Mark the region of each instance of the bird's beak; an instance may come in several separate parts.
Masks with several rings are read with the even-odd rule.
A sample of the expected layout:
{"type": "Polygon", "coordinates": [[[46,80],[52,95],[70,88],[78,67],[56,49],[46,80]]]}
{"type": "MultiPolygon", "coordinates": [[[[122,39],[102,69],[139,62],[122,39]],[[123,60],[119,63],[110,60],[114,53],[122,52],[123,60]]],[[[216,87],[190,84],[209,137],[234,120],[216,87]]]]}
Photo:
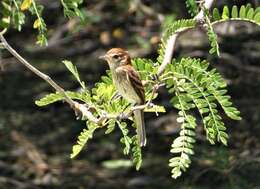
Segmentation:
{"type": "Polygon", "coordinates": [[[98,57],[100,58],[98,59],[107,60],[107,55],[103,55],[98,57]]]}

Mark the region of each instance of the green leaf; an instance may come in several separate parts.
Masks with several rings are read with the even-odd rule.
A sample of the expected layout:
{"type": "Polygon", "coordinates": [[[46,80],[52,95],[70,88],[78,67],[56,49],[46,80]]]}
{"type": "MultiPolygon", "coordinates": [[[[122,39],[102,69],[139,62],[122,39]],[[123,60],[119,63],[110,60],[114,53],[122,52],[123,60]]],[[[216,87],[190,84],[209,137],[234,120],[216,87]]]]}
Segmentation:
{"type": "Polygon", "coordinates": [[[214,8],[213,11],[213,20],[215,21],[216,20],[220,20],[221,17],[220,16],[219,10],[216,8],[214,8]]]}
{"type": "MultiPolygon", "coordinates": [[[[45,106],[54,103],[58,101],[64,100],[65,97],[62,94],[58,93],[51,93],[38,100],[36,100],[35,103],[38,106],[45,106]]],[[[66,91],[66,95],[73,99],[80,100],[83,102],[88,102],[88,101],[90,97],[88,93],[80,93],[68,91],[66,91]]]]}
{"type": "Polygon", "coordinates": [[[238,7],[236,5],[232,7],[232,14],[231,12],[232,18],[237,18],[238,16],[238,7]]]}
{"type": "Polygon", "coordinates": [[[32,4],[32,0],[24,0],[21,6],[21,10],[24,11],[30,8],[31,4],[32,4]]]}
{"type": "Polygon", "coordinates": [[[34,21],[33,28],[36,29],[40,27],[40,19],[38,19],[34,21]]]}
{"type": "Polygon", "coordinates": [[[223,20],[229,19],[229,8],[226,6],[224,6],[222,14],[222,19],[225,19],[223,20]]]}
{"type": "Polygon", "coordinates": [[[242,6],[241,7],[239,12],[239,16],[242,18],[245,18],[246,16],[246,9],[244,5],[242,6]]]}
{"type": "Polygon", "coordinates": [[[252,20],[254,16],[254,9],[252,8],[251,7],[247,13],[247,17],[246,15],[247,19],[248,19],[252,20]]]}
{"type": "Polygon", "coordinates": [[[258,23],[260,23],[260,12],[256,14],[255,13],[254,20],[258,23]]]}
{"type": "Polygon", "coordinates": [[[73,62],[66,60],[61,61],[64,63],[67,68],[73,75],[79,83],[84,90],[85,88],[85,83],[81,81],[78,71],[76,67],[77,66],[75,66],[71,63],[73,62]]]}
{"type": "Polygon", "coordinates": [[[182,172],[181,173],[180,167],[174,167],[171,172],[172,172],[172,178],[176,179],[177,178],[180,176],[181,176],[182,172]]]}
{"type": "Polygon", "coordinates": [[[115,120],[110,120],[108,124],[107,129],[105,132],[105,134],[110,134],[113,130],[114,132],[115,126],[115,120]]]}
{"type": "Polygon", "coordinates": [[[94,123],[88,122],[88,129],[83,129],[83,130],[78,137],[77,143],[74,146],[73,144],[72,150],[72,154],[71,152],[70,158],[74,158],[82,151],[83,147],[87,144],[88,140],[92,138],[93,136],[94,131],[98,128],[98,126],[93,124],[94,123]]]}
{"type": "Polygon", "coordinates": [[[10,24],[10,18],[8,17],[4,18],[3,17],[0,21],[0,26],[3,28],[8,28],[10,24]]]}

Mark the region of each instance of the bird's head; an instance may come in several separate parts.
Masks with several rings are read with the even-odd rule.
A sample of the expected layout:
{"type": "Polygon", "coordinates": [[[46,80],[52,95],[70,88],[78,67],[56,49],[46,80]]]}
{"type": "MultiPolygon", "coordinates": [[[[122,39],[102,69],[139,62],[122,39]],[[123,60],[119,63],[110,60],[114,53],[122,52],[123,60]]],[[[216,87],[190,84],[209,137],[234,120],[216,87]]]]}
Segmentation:
{"type": "Polygon", "coordinates": [[[107,52],[104,56],[100,56],[99,58],[106,60],[110,67],[111,68],[116,68],[120,66],[127,65],[131,65],[131,59],[127,51],[124,50],[120,48],[113,48],[108,51],[107,52]]]}

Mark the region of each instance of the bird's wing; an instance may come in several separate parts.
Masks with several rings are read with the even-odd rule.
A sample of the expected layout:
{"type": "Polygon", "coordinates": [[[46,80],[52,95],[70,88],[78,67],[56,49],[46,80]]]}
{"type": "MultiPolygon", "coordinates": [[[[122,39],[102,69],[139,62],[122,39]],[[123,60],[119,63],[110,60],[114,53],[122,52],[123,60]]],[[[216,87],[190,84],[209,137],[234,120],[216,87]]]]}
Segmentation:
{"type": "Polygon", "coordinates": [[[126,66],[119,66],[121,67],[117,68],[117,72],[125,73],[127,77],[127,79],[131,84],[133,88],[140,98],[143,105],[145,102],[145,91],[138,73],[134,70],[132,66],[128,65],[124,65],[126,66]]]}

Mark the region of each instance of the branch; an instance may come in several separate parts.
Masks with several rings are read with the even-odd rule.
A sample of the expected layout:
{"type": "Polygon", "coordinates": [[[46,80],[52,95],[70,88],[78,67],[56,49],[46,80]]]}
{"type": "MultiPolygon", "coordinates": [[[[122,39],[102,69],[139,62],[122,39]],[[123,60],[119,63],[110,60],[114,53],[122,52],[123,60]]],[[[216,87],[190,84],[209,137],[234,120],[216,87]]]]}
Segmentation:
{"type": "MultiPolygon", "coordinates": [[[[214,0],[206,0],[199,6],[202,7],[204,7],[206,9],[210,9],[212,6],[214,2],[214,0]]],[[[200,23],[202,20],[203,22],[204,16],[204,10],[205,9],[201,8],[200,12],[193,18],[196,20],[200,23]]]]}
{"type": "Polygon", "coordinates": [[[33,66],[16,52],[8,43],[5,39],[3,35],[1,33],[0,35],[0,39],[2,42],[2,44],[4,47],[6,49],[21,63],[30,70],[38,76],[50,84],[56,91],[60,93],[65,97],[65,101],[72,106],[74,105],[73,101],[67,96],[63,88],[62,88],[47,75],[43,73],[33,66]]]}
{"type": "Polygon", "coordinates": [[[132,116],[133,112],[137,110],[141,110],[147,108],[152,108],[153,106],[151,102],[156,92],[159,87],[158,83],[154,85],[151,97],[147,103],[143,105],[137,106],[132,107],[130,111],[126,113],[119,113],[118,115],[112,114],[108,114],[107,112],[103,112],[103,115],[99,117],[94,116],[92,112],[89,108],[88,104],[81,104],[73,100],[66,94],[65,90],[54,81],[47,75],[43,73],[33,66],[12,48],[5,39],[3,35],[0,32],[0,40],[2,43],[3,47],[9,51],[16,59],[31,71],[51,85],[56,91],[64,96],[64,100],[73,108],[76,113],[76,114],[80,114],[83,118],[85,118],[98,125],[103,126],[105,121],[109,119],[114,119],[119,120],[126,119],[132,116]]]}
{"type": "MultiPolygon", "coordinates": [[[[157,75],[160,76],[164,71],[167,65],[171,62],[173,55],[174,50],[177,38],[180,34],[181,33],[190,29],[192,28],[185,28],[175,32],[172,36],[170,36],[168,40],[167,40],[165,53],[163,61],[158,70],[157,75]]],[[[199,24],[201,24],[204,19],[204,10],[202,7],[200,11],[194,18],[199,24]]],[[[209,10],[215,0],[204,0],[200,6],[205,8],[209,10]]]]}
{"type": "Polygon", "coordinates": [[[0,40],[2,43],[3,47],[9,51],[16,59],[31,71],[44,80],[48,83],[59,93],[63,95],[65,99],[64,99],[77,113],[78,111],[80,112],[82,116],[86,117],[91,121],[97,123],[99,123],[99,120],[89,111],[87,107],[77,102],[72,100],[65,92],[65,90],[61,87],[47,75],[43,73],[33,66],[26,60],[15,51],[8,43],[2,34],[1,32],[0,35],[0,40]]]}
{"type": "MultiPolygon", "coordinates": [[[[61,87],[47,75],[43,73],[33,66],[15,51],[8,43],[5,39],[3,35],[5,31],[0,32],[0,40],[4,48],[8,50],[17,60],[34,73],[41,78],[51,85],[56,91],[64,96],[64,100],[73,108],[76,113],[80,113],[84,119],[85,117],[92,122],[102,126],[104,122],[108,119],[115,119],[119,120],[126,119],[132,116],[133,112],[137,110],[141,110],[147,108],[151,108],[154,106],[151,102],[156,92],[160,86],[160,84],[155,84],[153,88],[152,95],[151,99],[147,103],[143,105],[137,106],[132,107],[130,111],[126,113],[120,113],[119,115],[109,114],[107,112],[103,112],[103,115],[99,117],[94,116],[92,112],[88,108],[89,106],[85,104],[81,104],[73,100],[66,94],[65,90],[61,87]]],[[[191,28],[184,28],[177,31],[169,38],[166,45],[166,49],[164,59],[162,64],[159,68],[157,73],[159,76],[162,74],[166,67],[171,61],[173,54],[177,38],[181,33],[190,29],[191,28]]],[[[210,8],[214,0],[205,0],[204,5],[201,5],[206,8],[210,8]]],[[[201,13],[203,16],[203,10],[202,9],[199,14],[195,18],[197,21],[201,13]]]]}

